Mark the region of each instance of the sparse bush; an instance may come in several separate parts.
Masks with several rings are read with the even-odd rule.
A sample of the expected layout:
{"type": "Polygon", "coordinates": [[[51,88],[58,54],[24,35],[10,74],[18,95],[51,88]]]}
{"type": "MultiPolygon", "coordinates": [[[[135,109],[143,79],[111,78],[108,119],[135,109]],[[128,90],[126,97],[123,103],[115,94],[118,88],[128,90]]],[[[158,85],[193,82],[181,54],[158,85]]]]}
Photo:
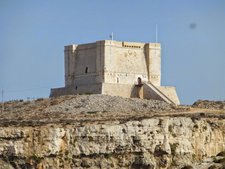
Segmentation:
{"type": "Polygon", "coordinates": [[[192,159],[195,160],[196,159],[196,155],[194,154],[192,154],[192,159]]]}
{"type": "Polygon", "coordinates": [[[41,98],[39,98],[34,101],[36,102],[43,101],[45,99],[41,98]]]}
{"type": "Polygon", "coordinates": [[[42,158],[37,156],[36,154],[33,155],[29,158],[32,160],[37,164],[39,164],[41,162],[42,158]]]}
{"type": "Polygon", "coordinates": [[[207,130],[207,126],[203,126],[203,130],[207,130]]]}
{"type": "Polygon", "coordinates": [[[173,126],[171,125],[170,124],[168,129],[171,134],[172,132],[173,126]]]}
{"type": "Polygon", "coordinates": [[[181,168],[182,169],[192,169],[194,168],[190,165],[188,165],[181,168]]]}
{"type": "Polygon", "coordinates": [[[50,105],[55,105],[59,103],[58,100],[51,100],[50,105]]]}
{"type": "Polygon", "coordinates": [[[223,164],[225,164],[225,158],[219,159],[215,158],[213,161],[213,162],[223,164]]]}
{"type": "Polygon", "coordinates": [[[207,169],[217,169],[218,167],[216,165],[212,165],[207,169]]]}
{"type": "Polygon", "coordinates": [[[174,156],[175,156],[176,152],[176,149],[179,144],[177,143],[172,143],[174,144],[170,144],[171,151],[171,155],[174,156]]]}
{"type": "Polygon", "coordinates": [[[146,109],[147,105],[146,102],[145,104],[144,102],[143,107],[145,107],[146,109]]]}
{"type": "Polygon", "coordinates": [[[205,117],[205,113],[200,113],[200,116],[205,117]]]}
{"type": "Polygon", "coordinates": [[[218,152],[217,156],[221,156],[225,157],[225,151],[223,151],[219,153],[218,152]]]}
{"type": "Polygon", "coordinates": [[[89,111],[86,113],[91,114],[95,114],[99,111],[89,111]]]}
{"type": "Polygon", "coordinates": [[[177,166],[177,163],[175,159],[173,157],[172,159],[171,166],[177,166]]]}
{"type": "Polygon", "coordinates": [[[155,147],[154,154],[154,156],[160,157],[161,156],[169,154],[158,145],[155,147]]]}
{"type": "Polygon", "coordinates": [[[163,121],[162,119],[159,119],[158,125],[161,126],[163,121]]]}
{"type": "Polygon", "coordinates": [[[196,123],[193,127],[197,129],[199,128],[197,124],[196,123]]]}

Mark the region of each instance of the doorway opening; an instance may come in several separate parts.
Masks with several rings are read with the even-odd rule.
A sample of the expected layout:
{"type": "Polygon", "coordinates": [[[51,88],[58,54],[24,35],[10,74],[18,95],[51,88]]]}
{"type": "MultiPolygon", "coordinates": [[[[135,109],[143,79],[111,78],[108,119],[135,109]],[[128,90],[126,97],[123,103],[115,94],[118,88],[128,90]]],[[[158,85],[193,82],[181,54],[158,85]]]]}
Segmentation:
{"type": "Polygon", "coordinates": [[[138,85],[142,85],[142,80],[139,76],[137,80],[138,81],[138,85]]]}

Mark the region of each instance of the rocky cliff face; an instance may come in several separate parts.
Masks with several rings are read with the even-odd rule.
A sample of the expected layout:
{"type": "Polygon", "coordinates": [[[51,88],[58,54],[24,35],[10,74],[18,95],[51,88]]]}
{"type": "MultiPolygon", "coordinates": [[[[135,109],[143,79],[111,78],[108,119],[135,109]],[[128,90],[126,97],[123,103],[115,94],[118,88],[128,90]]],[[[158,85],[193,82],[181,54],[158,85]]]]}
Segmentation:
{"type": "MultiPolygon", "coordinates": [[[[126,119],[112,119],[93,121],[82,119],[78,121],[69,121],[62,123],[27,123],[16,125],[15,122],[2,123],[0,130],[0,168],[8,169],[15,168],[25,168],[29,169],[36,168],[40,169],[77,168],[100,168],[104,169],[111,168],[149,169],[184,168],[190,166],[200,168],[197,163],[205,158],[215,156],[225,150],[225,120],[223,115],[223,111],[210,116],[207,111],[204,113],[199,110],[195,111],[186,111],[179,109],[174,110],[174,112],[170,111],[170,114],[165,114],[170,110],[166,109],[164,115],[154,115],[147,117],[126,119]]],[[[210,167],[210,163],[204,167],[210,167]]],[[[114,114],[110,114],[109,119],[114,114]]]]}
{"type": "Polygon", "coordinates": [[[196,119],[188,117],[165,117],[161,118],[146,119],[138,121],[130,121],[123,123],[115,122],[111,124],[100,124],[80,126],[72,125],[47,125],[32,127],[0,127],[0,153],[2,156],[2,160],[8,163],[8,168],[12,167],[17,168],[74,168],[78,167],[83,168],[165,168],[189,165],[206,157],[214,156],[225,149],[225,119],[207,118],[196,119]]]}

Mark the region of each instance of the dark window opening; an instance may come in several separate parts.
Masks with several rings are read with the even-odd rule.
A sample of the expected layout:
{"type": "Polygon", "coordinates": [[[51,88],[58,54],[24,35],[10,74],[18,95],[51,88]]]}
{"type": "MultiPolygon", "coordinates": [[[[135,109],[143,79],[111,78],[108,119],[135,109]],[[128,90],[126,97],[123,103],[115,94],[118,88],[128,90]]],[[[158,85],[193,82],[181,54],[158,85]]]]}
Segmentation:
{"type": "Polygon", "coordinates": [[[85,68],[85,73],[88,73],[88,67],[85,68]]]}
{"type": "Polygon", "coordinates": [[[75,87],[76,91],[78,87],[76,85],[75,87]]]}
{"type": "Polygon", "coordinates": [[[119,78],[117,76],[117,83],[119,83],[119,78]]]}

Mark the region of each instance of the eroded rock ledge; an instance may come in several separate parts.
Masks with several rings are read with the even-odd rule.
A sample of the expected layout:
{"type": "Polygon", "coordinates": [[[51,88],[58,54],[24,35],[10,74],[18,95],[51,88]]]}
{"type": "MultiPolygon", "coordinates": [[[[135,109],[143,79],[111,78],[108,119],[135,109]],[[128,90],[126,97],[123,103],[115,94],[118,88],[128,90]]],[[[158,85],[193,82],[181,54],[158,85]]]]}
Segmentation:
{"type": "Polygon", "coordinates": [[[145,119],[140,121],[129,121],[122,124],[115,122],[111,124],[100,124],[76,127],[72,125],[46,125],[34,127],[0,127],[0,152],[2,160],[9,162],[11,166],[22,168],[26,166],[37,168],[74,168],[78,167],[85,168],[138,168],[141,166],[144,168],[166,168],[170,166],[181,166],[190,165],[194,162],[201,160],[205,157],[209,157],[214,156],[223,151],[225,147],[225,120],[210,118],[195,119],[187,117],[166,117],[160,118],[145,119]]]}

